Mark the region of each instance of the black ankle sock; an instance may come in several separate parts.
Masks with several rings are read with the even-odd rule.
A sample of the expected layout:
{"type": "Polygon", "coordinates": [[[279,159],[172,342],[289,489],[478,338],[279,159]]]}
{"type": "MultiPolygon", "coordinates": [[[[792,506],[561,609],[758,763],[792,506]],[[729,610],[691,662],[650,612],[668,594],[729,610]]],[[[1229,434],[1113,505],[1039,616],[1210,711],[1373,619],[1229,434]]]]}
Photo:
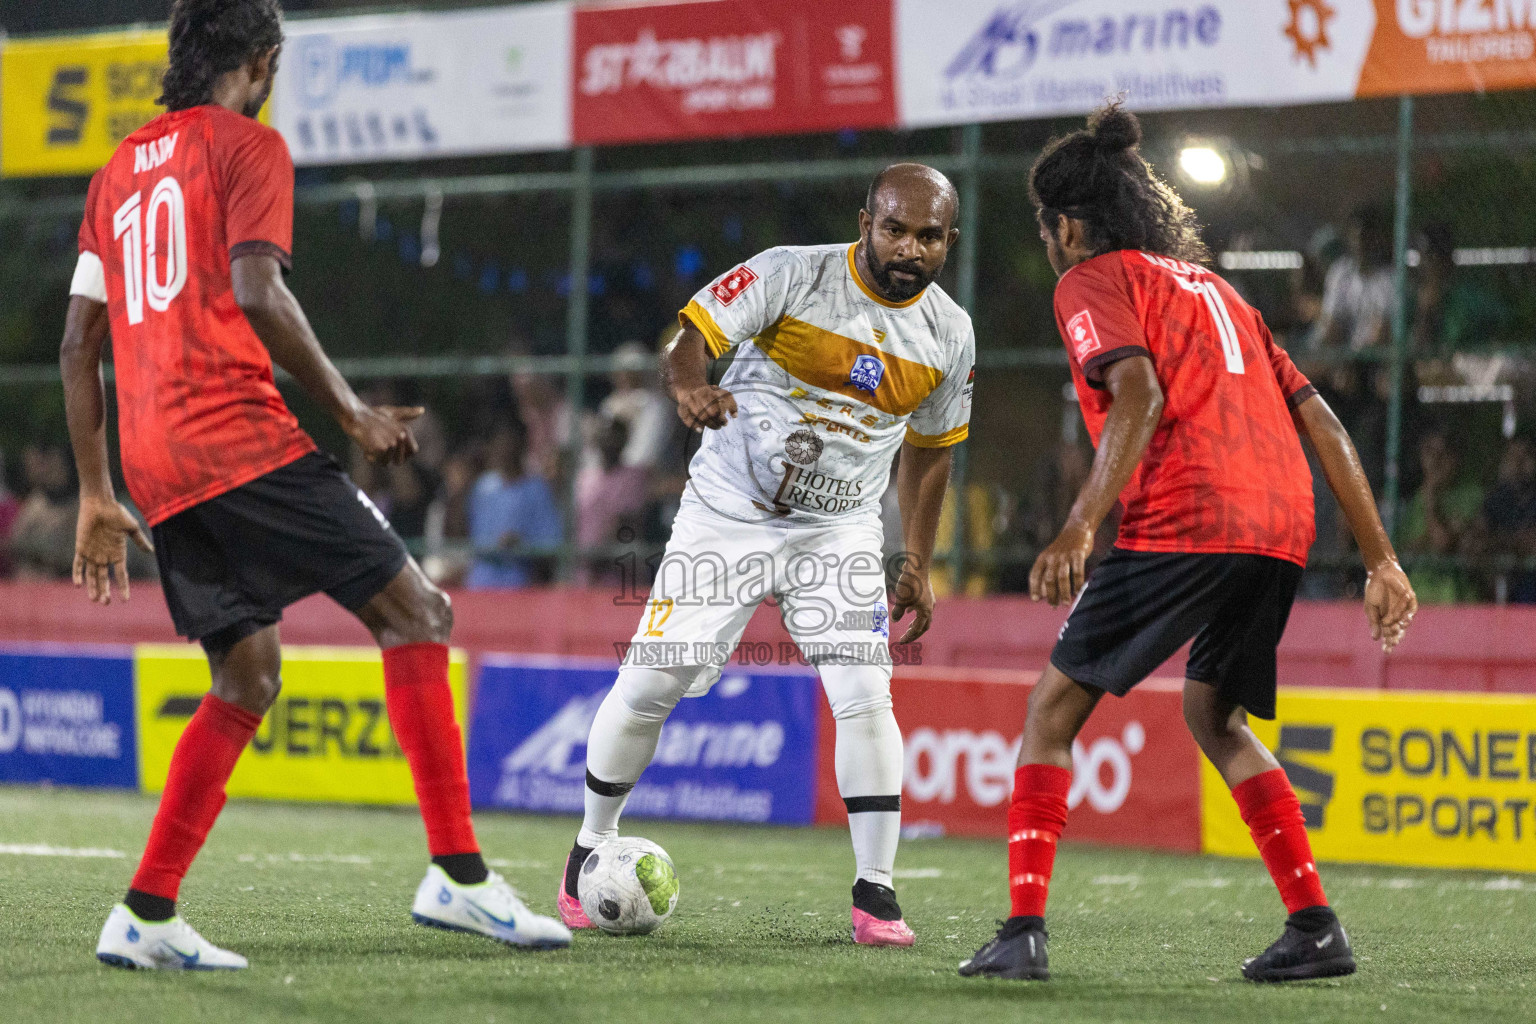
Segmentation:
{"type": "Polygon", "coordinates": [[[437,865],[456,883],[462,885],[472,885],[482,883],[488,878],[489,871],[480,852],[436,856],[432,858],[432,862],[437,865]]]}
{"type": "Polygon", "coordinates": [[[146,893],[138,890],[130,889],[123,902],[134,915],[144,922],[157,922],[169,920],[176,915],[176,900],[146,893]]]}
{"type": "Polygon", "coordinates": [[[580,870],[592,849],[581,846],[579,842],[574,844],[566,866],[564,890],[570,898],[578,898],[577,882],[580,870]]]}
{"type": "Polygon", "coordinates": [[[1031,930],[1045,932],[1044,918],[1040,916],[1011,916],[1004,924],[1004,928],[1010,935],[1018,934],[1031,930]]]}
{"type": "Polygon", "coordinates": [[[1314,933],[1322,931],[1332,926],[1338,920],[1335,913],[1328,905],[1322,905],[1301,909],[1291,914],[1287,920],[1287,924],[1307,933],[1314,933]]]}

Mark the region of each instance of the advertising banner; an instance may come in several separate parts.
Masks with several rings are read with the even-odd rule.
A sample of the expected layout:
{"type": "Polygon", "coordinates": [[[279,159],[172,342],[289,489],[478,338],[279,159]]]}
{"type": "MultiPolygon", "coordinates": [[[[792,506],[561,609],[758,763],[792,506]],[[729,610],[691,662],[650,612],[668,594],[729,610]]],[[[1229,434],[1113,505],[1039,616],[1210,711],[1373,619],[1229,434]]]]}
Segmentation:
{"type": "MultiPolygon", "coordinates": [[[[727,671],[706,696],[682,700],[663,728],[655,758],[631,794],[625,813],[643,817],[807,824],[811,821],[816,779],[818,681],[809,674],[727,671]]],[[[472,803],[477,807],[581,814],[584,802],[585,747],[591,722],[616,675],[616,666],[563,659],[487,655],[480,663],[468,758],[472,803]]]]}
{"type": "MultiPolygon", "coordinates": [[[[904,672],[893,681],[894,710],[905,741],[903,827],[919,833],[1003,836],[1028,696],[1037,674],[970,669],[936,669],[904,672]]],[[[1066,835],[1069,840],[1197,852],[1200,838],[1198,751],[1183,723],[1179,681],[1149,679],[1124,699],[1104,698],[1073,747],[1074,776],[1066,835]]],[[[840,823],[846,819],[833,772],[834,722],[823,708],[817,822],[840,823]]]]}
{"type": "Polygon", "coordinates": [[[848,0],[834,5],[817,0],[779,0],[770,4],[744,0],[706,0],[702,2],[584,7],[576,9],[573,73],[573,135],[579,145],[819,131],[891,125],[896,118],[893,76],[890,0],[848,0]]]}
{"type": "Polygon", "coordinates": [[[285,137],[298,165],[410,159],[450,155],[568,148],[570,141],[569,81],[571,3],[557,2],[468,11],[290,21],[272,104],[274,125],[285,137]]]}
{"type": "MultiPolygon", "coordinates": [[[[290,646],[283,649],[282,690],[234,771],[226,790],[230,796],[289,800],[381,804],[415,803],[409,767],[390,728],[385,705],[382,662],[377,649],[290,646]]],[[[136,648],[140,765],[143,790],[157,794],[163,789],[175,744],[211,683],[207,661],[201,649],[191,645],[142,644],[136,648]]],[[[450,660],[450,683],[460,724],[466,721],[466,658],[456,650],[450,660]]]]}
{"type": "Polygon", "coordinates": [[[164,29],[7,41],[0,57],[0,172],[7,176],[89,174],[104,165],[122,139],[163,111],[156,103],[166,62],[167,40],[164,29]]]}
{"type": "Polygon", "coordinates": [[[1377,15],[1366,0],[1167,0],[1151,4],[1112,0],[895,0],[902,124],[920,126],[1082,113],[1121,93],[1134,110],[1308,103],[1353,98],[1377,15]]]}
{"type": "MultiPolygon", "coordinates": [[[[1276,723],[1252,722],[1256,734],[1276,752],[1302,802],[1317,859],[1420,866],[1536,871],[1536,697],[1282,689],[1276,723]]],[[[1256,857],[1249,834],[1219,776],[1207,765],[1202,769],[1203,847],[1209,853],[1256,857]]]]}
{"type": "Polygon", "coordinates": [[[134,723],[133,666],[129,648],[93,649],[37,645],[0,650],[0,782],[46,782],[75,786],[137,788],[138,764],[134,723]]]}
{"type": "Polygon", "coordinates": [[[1475,92],[1536,87],[1536,4],[1526,0],[1374,0],[1378,21],[1359,81],[1358,96],[1414,93],[1475,92]]]}

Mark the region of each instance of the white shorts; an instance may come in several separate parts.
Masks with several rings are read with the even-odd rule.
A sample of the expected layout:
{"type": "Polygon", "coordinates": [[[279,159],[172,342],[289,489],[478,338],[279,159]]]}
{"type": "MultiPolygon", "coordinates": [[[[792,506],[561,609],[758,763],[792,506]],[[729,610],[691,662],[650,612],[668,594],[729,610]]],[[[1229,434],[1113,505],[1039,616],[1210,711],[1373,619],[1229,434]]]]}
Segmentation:
{"type": "MultiPolygon", "coordinates": [[[[825,526],[795,527],[736,521],[686,504],[674,520],[673,531],[624,663],[631,666],[695,670],[686,695],[695,696],[708,691],[732,657],[755,608],[770,596],[776,598],[783,622],[808,664],[880,665],[890,672],[889,629],[880,520],[871,518],[825,526]]],[[[738,661],[744,665],[779,664],[784,653],[776,649],[743,651],[738,661]]]]}

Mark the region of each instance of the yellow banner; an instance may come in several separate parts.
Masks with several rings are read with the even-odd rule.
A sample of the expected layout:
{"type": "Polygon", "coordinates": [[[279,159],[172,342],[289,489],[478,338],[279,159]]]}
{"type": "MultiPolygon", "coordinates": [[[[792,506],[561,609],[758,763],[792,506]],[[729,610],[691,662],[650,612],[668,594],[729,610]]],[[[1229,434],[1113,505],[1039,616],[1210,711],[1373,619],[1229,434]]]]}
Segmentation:
{"type": "MultiPolygon", "coordinates": [[[[1536,871],[1536,697],[1429,693],[1361,693],[1315,689],[1281,689],[1277,722],[1253,722],[1254,731],[1279,757],[1303,805],[1314,853],[1319,859],[1417,866],[1536,871]]],[[[1220,776],[1202,759],[1202,849],[1212,854],[1257,856],[1249,834],[1220,776]]]]}
{"type": "Polygon", "coordinates": [[[147,30],[7,41],[0,56],[0,172],[7,176],[89,174],[103,166],[122,139],[163,111],[157,104],[168,51],[164,28],[147,30]]]}
{"type": "MultiPolygon", "coordinates": [[[[230,796],[289,800],[410,805],[415,799],[408,766],[392,733],[386,714],[382,662],[378,651],[360,648],[285,647],[283,652],[282,691],[235,769],[227,790],[230,796]]],[[[135,654],[141,784],[147,793],[163,791],[174,746],[211,682],[203,651],[193,646],[141,644],[135,654]]],[[[461,732],[467,719],[466,659],[462,651],[453,651],[449,679],[461,732]]]]}

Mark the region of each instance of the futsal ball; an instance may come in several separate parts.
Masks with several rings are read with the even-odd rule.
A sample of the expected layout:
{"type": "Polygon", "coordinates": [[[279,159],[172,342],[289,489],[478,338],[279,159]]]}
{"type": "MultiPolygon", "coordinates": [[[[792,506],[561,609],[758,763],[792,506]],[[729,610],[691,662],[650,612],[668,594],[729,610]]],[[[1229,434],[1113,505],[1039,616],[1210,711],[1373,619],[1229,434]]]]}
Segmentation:
{"type": "Polygon", "coordinates": [[[679,882],[671,857],[656,843],[639,837],[618,837],[600,844],[587,856],[578,879],[578,896],[583,909],[592,922],[607,933],[619,935],[646,934],[656,930],[672,913],[678,900],[679,882]]]}

